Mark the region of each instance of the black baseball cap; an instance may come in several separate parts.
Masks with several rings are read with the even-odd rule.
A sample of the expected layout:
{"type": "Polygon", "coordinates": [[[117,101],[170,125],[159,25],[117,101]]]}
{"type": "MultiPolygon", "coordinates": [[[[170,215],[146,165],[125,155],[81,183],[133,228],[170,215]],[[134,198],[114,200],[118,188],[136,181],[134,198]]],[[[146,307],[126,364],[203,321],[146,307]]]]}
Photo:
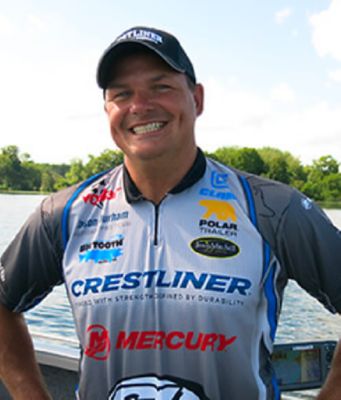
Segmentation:
{"type": "Polygon", "coordinates": [[[144,46],[158,55],[171,67],[177,71],[186,74],[194,84],[196,80],[194,69],[191,62],[178,40],[171,34],[161,30],[149,27],[137,26],[127,30],[117,37],[114,41],[105,51],[99,61],[97,69],[97,82],[100,88],[105,89],[109,83],[110,75],[113,65],[118,61],[123,50],[133,46],[144,46]]]}

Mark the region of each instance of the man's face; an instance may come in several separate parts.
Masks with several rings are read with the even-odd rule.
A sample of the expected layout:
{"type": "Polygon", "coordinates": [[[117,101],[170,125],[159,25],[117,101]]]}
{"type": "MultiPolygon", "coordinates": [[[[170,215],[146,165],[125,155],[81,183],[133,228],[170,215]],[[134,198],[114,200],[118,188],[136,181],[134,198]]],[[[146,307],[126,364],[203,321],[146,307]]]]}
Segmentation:
{"type": "Polygon", "coordinates": [[[105,93],[105,109],[108,115],[112,137],[116,144],[125,154],[126,160],[132,161],[146,161],[164,157],[168,159],[178,159],[183,155],[192,153],[195,146],[194,131],[195,118],[202,112],[203,102],[203,91],[201,85],[196,85],[193,90],[189,88],[185,75],[177,72],[172,69],[156,55],[148,52],[141,52],[125,56],[116,65],[112,73],[112,79],[105,93]]]}

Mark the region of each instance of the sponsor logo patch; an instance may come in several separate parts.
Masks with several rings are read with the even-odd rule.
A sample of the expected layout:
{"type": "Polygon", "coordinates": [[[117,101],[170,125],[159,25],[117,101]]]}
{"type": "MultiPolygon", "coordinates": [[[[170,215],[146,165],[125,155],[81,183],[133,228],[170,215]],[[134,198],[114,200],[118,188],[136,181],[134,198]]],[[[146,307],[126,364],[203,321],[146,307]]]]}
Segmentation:
{"type": "Polygon", "coordinates": [[[213,198],[221,200],[229,201],[230,200],[237,200],[237,198],[233,193],[229,192],[215,191],[217,190],[206,188],[202,188],[201,190],[200,188],[199,195],[201,196],[213,198]]]}
{"type": "Polygon", "coordinates": [[[208,219],[215,215],[218,220],[226,221],[230,220],[236,223],[237,219],[235,209],[230,203],[216,200],[204,199],[205,200],[200,200],[199,204],[207,209],[203,217],[204,219],[208,219]]]}
{"type": "Polygon", "coordinates": [[[79,298],[85,296],[89,296],[113,293],[120,291],[124,292],[133,290],[150,289],[162,289],[170,291],[171,289],[190,290],[190,289],[203,294],[208,292],[215,293],[224,293],[237,295],[245,297],[249,295],[252,284],[250,280],[245,278],[227,275],[222,275],[207,273],[196,273],[192,271],[184,271],[178,270],[173,273],[168,272],[164,270],[153,270],[149,271],[134,271],[124,274],[114,274],[99,276],[94,276],[87,278],[74,280],[71,285],[71,291],[74,297],[79,298]]]}
{"type": "Polygon", "coordinates": [[[301,202],[302,207],[306,210],[310,210],[311,209],[313,205],[313,201],[309,198],[305,197],[307,198],[302,199],[301,202]]]}
{"type": "Polygon", "coordinates": [[[195,351],[197,350],[202,352],[209,351],[215,351],[220,352],[224,351],[235,342],[237,336],[228,337],[222,334],[212,333],[206,333],[202,332],[196,333],[192,331],[187,332],[177,331],[172,331],[168,332],[162,331],[133,331],[129,333],[125,331],[120,331],[117,338],[116,345],[116,349],[133,350],[161,350],[166,349],[173,350],[179,350],[184,348],[191,351],[195,351]]]}
{"type": "Polygon", "coordinates": [[[129,215],[129,211],[124,211],[122,212],[117,213],[113,213],[106,215],[101,216],[98,218],[93,218],[85,220],[80,219],[77,225],[77,229],[87,229],[94,228],[100,225],[102,226],[112,224],[110,223],[117,224],[119,221],[123,220],[128,219],[129,215]]]}
{"type": "Polygon", "coordinates": [[[236,236],[238,228],[236,223],[237,219],[235,208],[229,203],[224,201],[205,199],[199,201],[199,205],[203,206],[206,210],[199,222],[199,229],[202,234],[230,236],[236,236]],[[215,216],[218,221],[211,219],[209,219],[215,216]]]}
{"type": "Polygon", "coordinates": [[[203,388],[197,383],[175,377],[167,376],[146,375],[146,376],[131,377],[118,382],[110,392],[108,400],[155,400],[159,399],[168,400],[210,400],[205,394],[203,388]]]}
{"type": "Polygon", "coordinates": [[[215,171],[213,171],[211,175],[211,184],[213,188],[222,189],[227,189],[229,188],[228,181],[228,174],[226,173],[219,173],[215,171]]]}
{"type": "Polygon", "coordinates": [[[190,244],[193,251],[201,255],[213,258],[228,258],[233,257],[239,254],[240,250],[237,244],[231,241],[222,238],[216,237],[203,237],[193,240],[190,244]]]}
{"type": "Polygon", "coordinates": [[[87,329],[87,335],[88,341],[86,347],[84,351],[87,356],[96,360],[102,361],[106,360],[109,356],[111,347],[111,344],[108,330],[104,326],[95,324],[97,325],[90,325],[87,329]]]}
{"type": "Polygon", "coordinates": [[[91,192],[86,194],[82,197],[84,202],[91,205],[99,208],[103,208],[104,203],[108,201],[114,200],[117,196],[118,193],[122,191],[122,188],[120,187],[113,189],[111,189],[106,183],[104,179],[96,185],[92,187],[91,192]]]}
{"type": "Polygon", "coordinates": [[[110,241],[96,241],[89,243],[84,244],[80,246],[80,250],[79,259],[80,262],[88,262],[92,261],[96,263],[108,263],[116,261],[119,257],[123,255],[122,246],[123,246],[124,236],[120,234],[115,235],[114,239],[110,241]]]}
{"type": "Polygon", "coordinates": [[[148,41],[152,42],[156,44],[162,44],[163,42],[163,37],[158,34],[154,32],[148,30],[142,29],[132,29],[134,30],[130,30],[119,37],[115,40],[118,41],[133,39],[136,40],[148,41]]]}

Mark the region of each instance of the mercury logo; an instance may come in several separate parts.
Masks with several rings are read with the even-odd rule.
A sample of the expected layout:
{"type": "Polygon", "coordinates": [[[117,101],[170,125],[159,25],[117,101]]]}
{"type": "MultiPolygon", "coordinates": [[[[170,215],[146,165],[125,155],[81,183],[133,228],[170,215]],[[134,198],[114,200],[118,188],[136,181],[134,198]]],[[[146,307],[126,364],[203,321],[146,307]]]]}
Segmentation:
{"type": "Polygon", "coordinates": [[[90,325],[87,329],[88,338],[88,342],[84,352],[87,356],[96,360],[100,360],[102,361],[106,360],[109,356],[111,347],[111,344],[108,330],[104,326],[100,325],[90,325]]]}

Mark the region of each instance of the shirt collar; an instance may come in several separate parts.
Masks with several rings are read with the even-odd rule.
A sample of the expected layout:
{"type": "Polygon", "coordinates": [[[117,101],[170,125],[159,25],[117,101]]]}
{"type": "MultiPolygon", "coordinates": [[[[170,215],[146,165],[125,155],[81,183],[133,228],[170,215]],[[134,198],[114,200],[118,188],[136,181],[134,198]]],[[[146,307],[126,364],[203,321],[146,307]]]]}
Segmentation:
{"type": "MultiPolygon", "coordinates": [[[[196,159],[191,167],[185,175],[180,181],[169,193],[173,194],[177,194],[181,192],[195,184],[204,175],[206,168],[206,159],[202,150],[198,147],[196,159]]],[[[126,196],[128,203],[132,203],[140,201],[145,199],[133,181],[125,165],[124,164],[123,176],[123,180],[126,196]]]]}

